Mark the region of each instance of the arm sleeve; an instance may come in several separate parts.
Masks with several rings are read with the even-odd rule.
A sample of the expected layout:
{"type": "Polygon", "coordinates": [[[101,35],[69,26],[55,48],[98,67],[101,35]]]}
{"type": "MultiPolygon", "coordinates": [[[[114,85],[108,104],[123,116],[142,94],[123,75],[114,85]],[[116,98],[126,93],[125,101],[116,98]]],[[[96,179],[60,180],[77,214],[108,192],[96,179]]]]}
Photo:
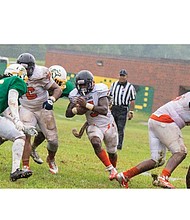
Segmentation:
{"type": "Polygon", "coordinates": [[[11,113],[12,117],[15,122],[15,120],[17,121],[19,120],[18,105],[18,99],[19,95],[18,91],[14,89],[10,89],[8,95],[8,103],[11,113]]]}

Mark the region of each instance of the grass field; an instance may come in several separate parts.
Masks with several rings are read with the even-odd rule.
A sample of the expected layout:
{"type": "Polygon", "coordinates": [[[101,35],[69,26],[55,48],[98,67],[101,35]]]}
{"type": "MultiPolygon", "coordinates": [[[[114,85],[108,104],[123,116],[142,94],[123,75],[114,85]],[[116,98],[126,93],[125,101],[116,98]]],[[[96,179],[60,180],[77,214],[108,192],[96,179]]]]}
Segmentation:
{"type": "MultiPolygon", "coordinates": [[[[55,104],[54,109],[58,128],[59,142],[59,149],[56,158],[57,164],[59,168],[59,172],[57,175],[53,175],[49,172],[47,163],[45,162],[47,153],[46,146],[46,141],[39,146],[38,151],[44,162],[42,165],[38,165],[31,159],[30,167],[33,171],[33,175],[27,179],[21,179],[14,182],[9,182],[9,177],[11,169],[11,155],[12,143],[9,141],[0,146],[0,188],[17,189],[97,189],[120,189],[119,184],[115,181],[108,181],[108,174],[102,164],[95,155],[95,154],[85,133],[81,139],[74,138],[71,132],[72,128],[80,128],[85,120],[84,116],[76,116],[70,120],[65,117],[65,110],[68,103],[68,99],[61,99],[55,104]]],[[[147,125],[148,115],[140,112],[136,112],[133,121],[128,121],[126,129],[123,150],[118,152],[118,171],[123,171],[135,165],[145,159],[148,159],[150,155],[147,130],[147,125]]],[[[151,172],[159,174],[162,168],[157,168],[157,169],[135,177],[129,182],[129,187],[135,189],[141,189],[146,188],[151,189],[155,189],[151,182],[152,182],[150,175],[151,172]]],[[[185,177],[189,163],[189,154],[187,157],[174,172],[170,181],[178,188],[185,189],[185,177]]],[[[190,128],[187,127],[182,130],[187,148],[190,148],[190,139],[189,135],[190,128]]],[[[170,153],[166,156],[169,157],[170,153]]]]}

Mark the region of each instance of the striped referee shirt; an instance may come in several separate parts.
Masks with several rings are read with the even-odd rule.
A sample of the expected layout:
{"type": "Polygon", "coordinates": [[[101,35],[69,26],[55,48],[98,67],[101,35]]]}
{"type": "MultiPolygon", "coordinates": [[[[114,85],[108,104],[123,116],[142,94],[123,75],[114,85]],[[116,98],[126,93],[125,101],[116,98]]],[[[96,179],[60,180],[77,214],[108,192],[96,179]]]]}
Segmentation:
{"type": "Polygon", "coordinates": [[[110,90],[110,96],[112,97],[113,105],[122,106],[124,106],[129,107],[130,101],[135,100],[136,98],[136,92],[134,86],[128,82],[124,84],[119,83],[119,81],[115,81],[117,82],[112,83],[110,90]]]}

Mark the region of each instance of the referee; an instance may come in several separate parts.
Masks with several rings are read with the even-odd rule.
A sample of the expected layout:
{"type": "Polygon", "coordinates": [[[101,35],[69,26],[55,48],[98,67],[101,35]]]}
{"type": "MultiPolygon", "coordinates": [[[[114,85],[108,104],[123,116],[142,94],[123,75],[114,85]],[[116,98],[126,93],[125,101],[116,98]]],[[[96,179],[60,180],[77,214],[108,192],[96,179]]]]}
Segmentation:
{"type": "Polygon", "coordinates": [[[135,105],[136,93],[134,86],[127,81],[128,74],[126,70],[125,69],[121,69],[119,73],[119,80],[113,83],[112,84],[110,90],[110,94],[112,101],[112,106],[111,111],[116,123],[118,130],[119,139],[117,147],[117,149],[121,150],[122,148],[123,141],[124,137],[124,131],[127,119],[130,120],[133,118],[135,105]]]}

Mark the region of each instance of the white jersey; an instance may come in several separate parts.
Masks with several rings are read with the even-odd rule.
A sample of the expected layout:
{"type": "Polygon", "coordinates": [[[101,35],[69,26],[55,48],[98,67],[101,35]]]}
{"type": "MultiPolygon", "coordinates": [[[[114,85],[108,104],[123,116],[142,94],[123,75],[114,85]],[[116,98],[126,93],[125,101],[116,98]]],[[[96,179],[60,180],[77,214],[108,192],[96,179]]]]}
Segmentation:
{"type": "MultiPolygon", "coordinates": [[[[86,112],[86,119],[89,125],[95,125],[99,127],[107,125],[113,123],[114,120],[110,110],[108,107],[108,111],[107,115],[102,115],[89,110],[89,111],[86,112]]],[[[91,92],[84,96],[87,102],[96,106],[98,105],[98,102],[100,98],[105,97],[107,96],[109,91],[107,85],[106,85],[102,83],[97,83],[99,84],[95,84],[94,88],[91,92]]],[[[75,98],[81,96],[78,92],[78,91],[76,88],[70,92],[69,97],[70,101],[74,103],[75,102],[75,98]]]]}
{"type": "Polygon", "coordinates": [[[47,90],[51,87],[54,82],[50,75],[48,68],[47,68],[43,66],[35,66],[35,68],[33,74],[27,81],[27,93],[20,98],[19,100],[22,106],[34,112],[35,111],[37,111],[43,108],[43,103],[48,100],[49,95],[47,90]]]}
{"type": "Polygon", "coordinates": [[[167,103],[154,112],[153,114],[159,117],[162,115],[169,115],[178,126],[180,129],[184,127],[186,124],[190,123],[190,92],[188,92],[167,103]]]}

